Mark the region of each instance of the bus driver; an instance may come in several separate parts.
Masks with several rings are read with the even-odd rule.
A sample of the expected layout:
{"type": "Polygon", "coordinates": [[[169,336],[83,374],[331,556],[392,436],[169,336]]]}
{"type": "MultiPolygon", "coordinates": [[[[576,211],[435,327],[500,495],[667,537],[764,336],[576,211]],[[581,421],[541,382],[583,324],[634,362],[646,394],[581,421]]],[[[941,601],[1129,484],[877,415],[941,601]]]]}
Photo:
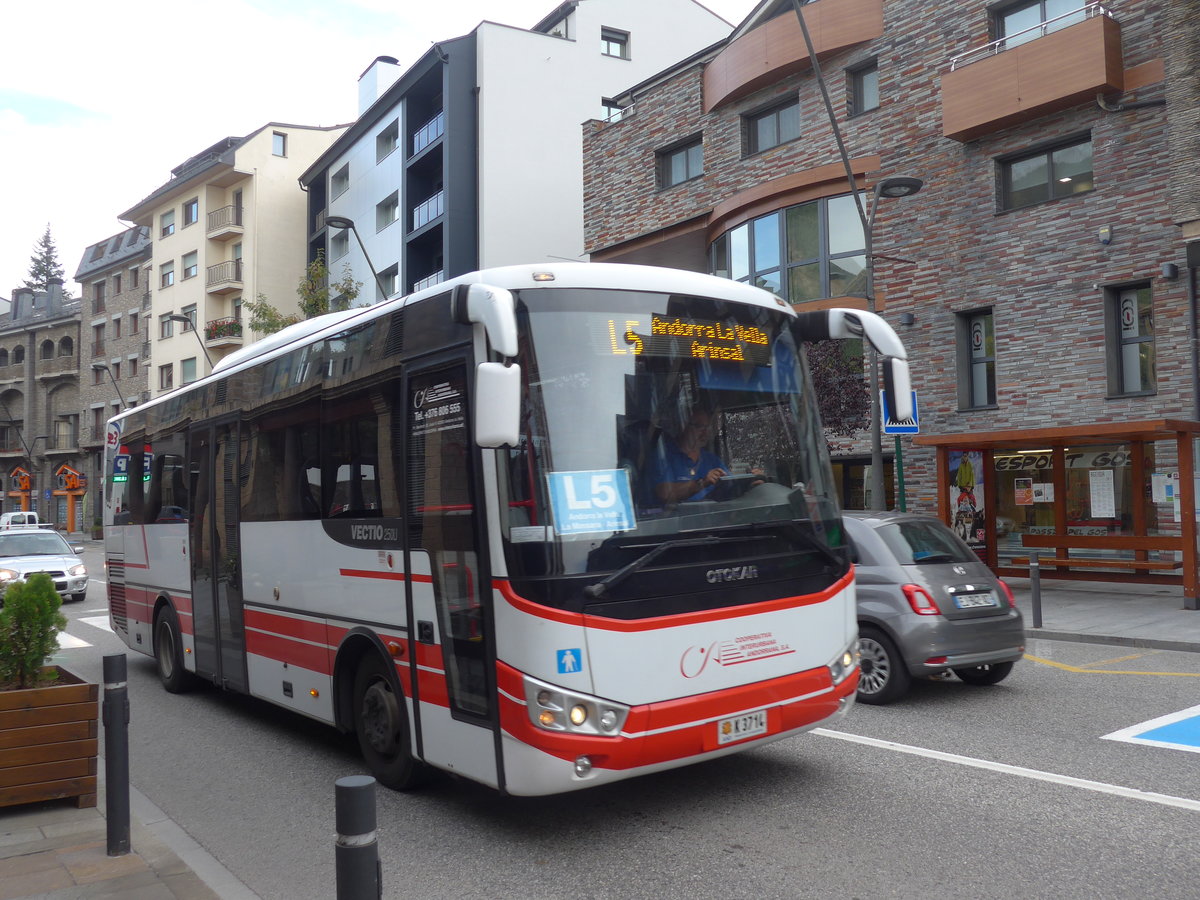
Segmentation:
{"type": "Polygon", "coordinates": [[[710,411],[698,406],[693,409],[677,439],[673,442],[664,441],[658,456],[655,494],[664,504],[671,504],[706,499],[728,473],[726,466],[718,456],[707,448],[712,433],[712,416],[710,411]]]}

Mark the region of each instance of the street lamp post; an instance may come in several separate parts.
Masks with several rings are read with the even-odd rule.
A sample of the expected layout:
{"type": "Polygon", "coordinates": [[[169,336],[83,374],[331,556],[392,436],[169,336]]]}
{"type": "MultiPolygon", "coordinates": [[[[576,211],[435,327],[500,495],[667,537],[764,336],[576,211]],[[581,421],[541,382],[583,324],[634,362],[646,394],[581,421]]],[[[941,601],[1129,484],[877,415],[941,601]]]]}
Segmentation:
{"type": "Polygon", "coordinates": [[[363,254],[367,265],[372,274],[384,300],[389,298],[390,291],[384,283],[375,268],[363,242],[352,219],[342,216],[327,216],[325,220],[326,227],[348,229],[353,232],[363,254]]]}
{"type": "Polygon", "coordinates": [[[122,410],[127,408],[120,391],[119,387],[109,366],[104,363],[98,362],[92,363],[92,369],[97,372],[102,371],[106,372],[116,392],[119,404],[122,410]]]}
{"type": "Polygon", "coordinates": [[[200,345],[205,358],[211,371],[213,367],[213,362],[208,352],[203,340],[198,333],[195,323],[190,316],[179,314],[170,314],[166,317],[173,322],[183,323],[187,325],[189,330],[195,335],[200,345]]]}
{"type": "MultiPolygon", "coordinates": [[[[874,313],[876,309],[874,278],[873,231],[878,202],[881,197],[889,199],[906,197],[917,193],[924,184],[920,179],[906,176],[896,176],[883,179],[874,186],[864,226],[866,293],[868,311],[874,313]]],[[[869,351],[869,378],[871,434],[871,474],[869,484],[868,509],[881,510],[886,508],[884,469],[882,451],[882,411],[880,404],[877,354],[872,347],[869,351]]]]}

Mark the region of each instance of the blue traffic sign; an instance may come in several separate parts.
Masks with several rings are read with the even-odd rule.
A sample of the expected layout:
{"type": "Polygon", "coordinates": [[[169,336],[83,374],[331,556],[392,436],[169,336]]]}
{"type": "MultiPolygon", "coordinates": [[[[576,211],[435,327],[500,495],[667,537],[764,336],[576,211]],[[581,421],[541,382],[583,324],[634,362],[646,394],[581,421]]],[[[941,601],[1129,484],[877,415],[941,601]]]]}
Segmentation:
{"type": "Polygon", "coordinates": [[[880,390],[880,405],[883,416],[883,426],[882,430],[884,434],[919,434],[919,423],[917,399],[915,391],[911,393],[912,417],[908,419],[896,419],[892,410],[892,406],[888,401],[887,390],[880,390]]]}

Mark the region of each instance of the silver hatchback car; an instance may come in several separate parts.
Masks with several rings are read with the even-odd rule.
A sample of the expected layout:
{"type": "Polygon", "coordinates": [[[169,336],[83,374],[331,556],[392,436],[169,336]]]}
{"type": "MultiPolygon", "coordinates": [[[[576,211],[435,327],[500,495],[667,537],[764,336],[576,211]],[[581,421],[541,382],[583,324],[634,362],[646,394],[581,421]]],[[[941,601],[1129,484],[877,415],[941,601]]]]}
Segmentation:
{"type": "Polygon", "coordinates": [[[858,701],[880,705],[897,699],[908,691],[912,678],[952,672],[968,684],[991,685],[1005,679],[1025,651],[1023,620],[1009,589],[951,529],[935,518],[900,512],[846,512],[843,518],[855,557],[858,619],[860,632],[861,670],[858,701]]]}

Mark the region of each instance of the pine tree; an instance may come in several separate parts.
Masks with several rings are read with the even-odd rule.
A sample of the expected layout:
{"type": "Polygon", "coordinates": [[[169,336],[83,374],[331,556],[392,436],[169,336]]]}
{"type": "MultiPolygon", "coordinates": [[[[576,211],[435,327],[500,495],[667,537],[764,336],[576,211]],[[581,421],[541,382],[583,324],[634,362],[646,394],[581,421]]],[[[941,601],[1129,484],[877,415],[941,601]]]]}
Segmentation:
{"type": "MultiPolygon", "coordinates": [[[[41,292],[46,291],[48,283],[51,278],[65,279],[64,270],[58,259],[58,253],[48,223],[45,232],[35,245],[28,276],[23,286],[41,292]]],[[[70,296],[64,285],[63,295],[66,299],[70,296]]]]}

